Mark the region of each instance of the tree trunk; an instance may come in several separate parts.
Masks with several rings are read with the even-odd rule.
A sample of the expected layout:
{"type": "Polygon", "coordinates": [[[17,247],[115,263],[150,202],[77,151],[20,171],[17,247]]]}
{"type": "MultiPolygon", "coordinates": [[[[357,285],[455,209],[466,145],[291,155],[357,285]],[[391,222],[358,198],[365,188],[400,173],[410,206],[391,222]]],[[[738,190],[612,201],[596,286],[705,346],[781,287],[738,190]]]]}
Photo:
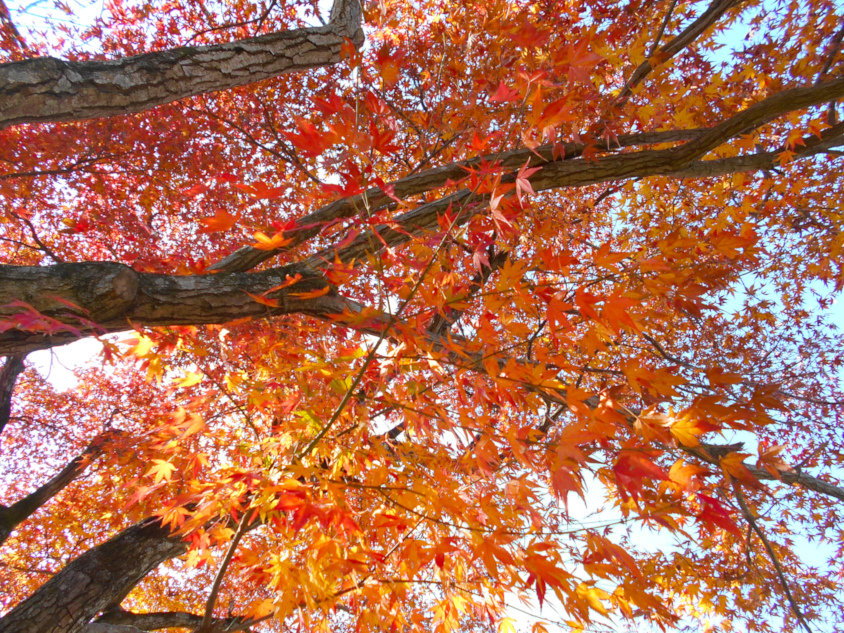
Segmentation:
{"type": "Polygon", "coordinates": [[[142,578],[162,562],[183,554],[187,551],[187,544],[160,524],[156,517],[143,521],[121,532],[108,541],[87,551],[69,564],[0,620],[0,633],[80,633],[92,619],[112,605],[120,603],[142,578]]]}

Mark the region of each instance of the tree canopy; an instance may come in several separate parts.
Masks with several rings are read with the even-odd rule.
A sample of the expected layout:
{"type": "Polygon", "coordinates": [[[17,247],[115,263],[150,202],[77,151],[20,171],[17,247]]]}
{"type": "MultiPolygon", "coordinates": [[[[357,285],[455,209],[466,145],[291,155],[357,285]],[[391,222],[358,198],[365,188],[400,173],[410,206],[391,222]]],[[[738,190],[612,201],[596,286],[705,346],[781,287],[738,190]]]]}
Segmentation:
{"type": "Polygon", "coordinates": [[[532,633],[615,630],[832,631],[843,625],[840,549],[844,335],[835,322],[834,298],[844,288],[843,131],[836,102],[844,96],[844,16],[829,0],[378,0],[373,2],[297,0],[123,0],[71,5],[58,1],[18,7],[0,1],[0,376],[0,633],[135,633],[139,631],[427,633],[514,631],[519,599],[533,600],[532,633]],[[103,353],[64,390],[38,373],[26,356],[88,337],[98,337],[103,353]]]}

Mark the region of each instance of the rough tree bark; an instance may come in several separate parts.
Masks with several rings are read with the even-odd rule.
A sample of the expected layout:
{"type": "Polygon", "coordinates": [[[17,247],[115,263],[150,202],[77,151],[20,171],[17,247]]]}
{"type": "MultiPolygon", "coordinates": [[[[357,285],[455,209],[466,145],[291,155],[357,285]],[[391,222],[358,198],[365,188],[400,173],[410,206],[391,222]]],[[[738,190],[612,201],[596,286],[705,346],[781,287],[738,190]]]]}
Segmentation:
{"type": "Polygon", "coordinates": [[[284,31],[214,46],[182,47],[109,61],[68,62],[49,57],[36,58],[0,65],[0,128],[21,123],[88,119],[137,112],[190,96],[237,87],[290,72],[330,65],[341,61],[341,47],[347,39],[359,46],[363,41],[360,0],[335,0],[329,23],[325,26],[284,31]]]}
{"type": "Polygon", "coordinates": [[[122,264],[111,262],[84,262],[43,267],[0,266],[0,317],[21,320],[34,316],[26,304],[42,315],[40,331],[8,330],[0,334],[0,354],[9,354],[60,345],[87,335],[131,329],[131,322],[144,325],[192,325],[225,322],[248,316],[263,316],[296,312],[325,317],[336,305],[299,295],[325,290],[329,282],[302,263],[251,274],[242,273],[177,276],[140,273],[122,264]],[[267,298],[277,302],[278,307],[270,307],[255,300],[248,293],[257,295],[298,278],[295,283],[270,294],[267,298]]]}
{"type": "MultiPolygon", "coordinates": [[[[99,627],[131,627],[135,630],[150,631],[162,629],[178,628],[194,629],[201,625],[204,616],[183,612],[168,612],[134,613],[117,607],[107,610],[93,623],[84,628],[82,633],[98,633],[98,630],[107,633],[108,629],[99,629],[99,627]]],[[[234,617],[213,619],[211,623],[213,631],[221,633],[233,633],[248,629],[255,624],[255,620],[234,617]]]]}
{"type": "MultiPolygon", "coordinates": [[[[358,236],[341,249],[328,248],[299,263],[256,273],[225,273],[185,276],[141,273],[115,262],[89,262],[41,267],[0,266],[0,318],[17,322],[17,326],[0,333],[0,354],[13,354],[65,344],[89,334],[129,330],[132,324],[147,326],[218,324],[241,318],[298,313],[327,318],[344,312],[344,303],[318,270],[339,257],[341,261],[362,260],[374,248],[392,247],[438,228],[438,219],[450,206],[458,210],[455,221],[461,224],[485,209],[482,196],[463,190],[397,216],[391,225],[381,225],[358,236]],[[276,305],[264,305],[249,295],[264,295],[276,305]],[[298,282],[277,290],[298,276],[298,282]],[[28,326],[35,321],[40,329],[28,326]]],[[[774,165],[778,152],[768,152],[713,161],[692,161],[689,157],[700,155],[753,125],[761,125],[771,112],[762,102],[682,146],[661,150],[647,150],[586,160],[547,162],[530,182],[536,191],[565,187],[578,187],[608,181],[660,174],[682,178],[761,169],[774,165]]],[[[797,157],[806,157],[842,141],[844,123],[825,130],[821,137],[805,138],[797,157]]],[[[816,100],[825,100],[829,94],[844,93],[844,80],[837,80],[832,87],[809,95],[816,100]]],[[[240,251],[243,259],[232,259],[224,268],[255,259],[250,250],[240,251]]],[[[333,208],[331,213],[349,213],[345,208],[333,208]]],[[[516,176],[512,173],[503,179],[510,180],[516,176]]],[[[779,107],[787,101],[777,98],[779,107]]]]}
{"type": "Polygon", "coordinates": [[[187,551],[187,544],[160,524],[159,519],[148,519],[125,530],[101,545],[89,550],[74,560],[0,620],[0,633],[79,633],[97,615],[112,605],[119,604],[139,581],[162,562],[183,554],[187,551]]]}

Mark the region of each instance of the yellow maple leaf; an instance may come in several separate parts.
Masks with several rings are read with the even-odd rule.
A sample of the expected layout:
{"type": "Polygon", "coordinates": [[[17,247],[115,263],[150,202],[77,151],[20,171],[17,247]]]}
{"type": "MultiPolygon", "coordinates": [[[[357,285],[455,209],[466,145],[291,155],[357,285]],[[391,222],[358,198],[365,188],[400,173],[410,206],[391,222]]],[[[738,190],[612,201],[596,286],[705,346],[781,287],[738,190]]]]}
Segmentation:
{"type": "Polygon", "coordinates": [[[751,481],[755,483],[755,479],[746,467],[743,462],[751,454],[745,453],[731,452],[720,459],[720,464],[725,473],[737,479],[744,481],[751,481]]]}
{"type": "Polygon", "coordinates": [[[704,433],[706,429],[701,427],[696,419],[685,416],[675,420],[671,425],[670,430],[671,434],[684,446],[695,447],[700,444],[698,436],[704,433]]]}
{"type": "Polygon", "coordinates": [[[197,384],[203,380],[203,374],[194,372],[188,372],[184,377],[179,380],[175,381],[175,386],[183,388],[189,387],[197,384]]]}
{"type": "Polygon", "coordinates": [[[147,476],[154,475],[154,483],[159,483],[163,480],[169,481],[176,466],[164,460],[158,459],[153,459],[153,465],[146,473],[147,476]]]}

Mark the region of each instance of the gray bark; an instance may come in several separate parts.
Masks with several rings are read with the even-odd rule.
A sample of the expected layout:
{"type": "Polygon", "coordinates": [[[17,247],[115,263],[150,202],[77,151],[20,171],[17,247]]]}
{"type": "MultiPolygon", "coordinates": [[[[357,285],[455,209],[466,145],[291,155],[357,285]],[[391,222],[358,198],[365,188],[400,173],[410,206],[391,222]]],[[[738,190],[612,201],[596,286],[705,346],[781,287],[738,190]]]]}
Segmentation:
{"type": "Polygon", "coordinates": [[[157,519],[148,519],[121,532],[108,541],[87,551],[69,564],[0,620],[0,633],[80,633],[92,619],[111,605],[119,604],[139,581],[162,562],[183,554],[187,551],[187,544],[161,525],[157,519]]]}
{"type": "Polygon", "coordinates": [[[341,60],[341,48],[347,37],[358,46],[363,42],[360,0],[335,0],[329,25],[279,32],[219,45],[177,48],[108,61],[63,61],[48,56],[0,65],[0,128],[20,123],[79,120],[137,112],[190,96],[232,88],[291,72],[334,64],[341,60]]]}
{"type": "Polygon", "coordinates": [[[140,273],[122,264],[111,262],[85,262],[42,267],[0,266],[0,318],[20,318],[23,308],[6,305],[17,300],[25,302],[41,314],[54,320],[49,332],[12,329],[0,333],[0,354],[11,354],[60,345],[88,335],[132,329],[130,322],[145,326],[192,325],[223,323],[240,318],[296,313],[324,316],[337,312],[337,303],[329,300],[336,294],[310,299],[297,297],[297,294],[325,289],[329,282],[306,265],[296,264],[252,274],[242,273],[182,276],[140,273]],[[254,300],[247,293],[257,295],[282,284],[294,275],[302,275],[297,283],[269,294],[267,298],[278,302],[278,307],[269,307],[254,300]],[[73,308],[59,299],[78,307],[73,308]]]}

